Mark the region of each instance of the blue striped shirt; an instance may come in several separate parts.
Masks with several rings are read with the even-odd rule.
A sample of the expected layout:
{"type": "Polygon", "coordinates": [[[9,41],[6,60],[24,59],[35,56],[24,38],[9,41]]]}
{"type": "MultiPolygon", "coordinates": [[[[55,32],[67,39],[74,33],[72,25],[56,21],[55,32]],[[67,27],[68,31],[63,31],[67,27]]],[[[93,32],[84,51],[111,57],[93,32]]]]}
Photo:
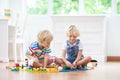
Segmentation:
{"type": "Polygon", "coordinates": [[[38,42],[36,41],[32,43],[28,48],[26,52],[26,54],[30,55],[34,54],[38,57],[42,55],[51,53],[51,49],[47,49],[43,48],[40,47],[38,42]]]}

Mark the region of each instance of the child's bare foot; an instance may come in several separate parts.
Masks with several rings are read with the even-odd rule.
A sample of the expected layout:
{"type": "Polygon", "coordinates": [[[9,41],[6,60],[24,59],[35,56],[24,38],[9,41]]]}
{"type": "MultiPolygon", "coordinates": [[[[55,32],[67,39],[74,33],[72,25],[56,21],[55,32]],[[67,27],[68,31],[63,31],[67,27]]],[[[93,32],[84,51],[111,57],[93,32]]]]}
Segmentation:
{"type": "Polygon", "coordinates": [[[44,66],[40,63],[33,62],[33,67],[40,68],[38,67],[42,67],[44,66]]]}
{"type": "Polygon", "coordinates": [[[82,68],[82,65],[79,65],[78,68],[82,68]]]}

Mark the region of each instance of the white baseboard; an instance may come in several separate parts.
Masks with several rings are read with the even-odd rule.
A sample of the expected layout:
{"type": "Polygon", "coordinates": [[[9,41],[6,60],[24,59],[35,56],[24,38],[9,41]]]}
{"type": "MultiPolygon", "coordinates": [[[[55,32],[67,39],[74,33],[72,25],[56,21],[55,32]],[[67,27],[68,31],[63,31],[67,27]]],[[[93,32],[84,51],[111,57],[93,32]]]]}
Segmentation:
{"type": "Polygon", "coordinates": [[[8,58],[4,58],[0,57],[0,61],[5,62],[9,62],[9,59],[8,58]]]}

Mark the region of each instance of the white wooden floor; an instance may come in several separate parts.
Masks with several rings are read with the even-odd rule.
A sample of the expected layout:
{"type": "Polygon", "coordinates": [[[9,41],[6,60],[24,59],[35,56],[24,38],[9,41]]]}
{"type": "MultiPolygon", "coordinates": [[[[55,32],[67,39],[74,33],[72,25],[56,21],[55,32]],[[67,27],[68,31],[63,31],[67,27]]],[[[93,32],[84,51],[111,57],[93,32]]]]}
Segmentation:
{"type": "Polygon", "coordinates": [[[7,69],[6,68],[7,65],[10,64],[12,65],[12,63],[2,63],[1,61],[0,66],[0,80],[120,80],[120,62],[114,62],[102,63],[98,63],[98,65],[95,69],[84,71],[68,72],[64,72],[50,73],[46,73],[30,72],[23,71],[17,72],[13,72],[7,69]]]}

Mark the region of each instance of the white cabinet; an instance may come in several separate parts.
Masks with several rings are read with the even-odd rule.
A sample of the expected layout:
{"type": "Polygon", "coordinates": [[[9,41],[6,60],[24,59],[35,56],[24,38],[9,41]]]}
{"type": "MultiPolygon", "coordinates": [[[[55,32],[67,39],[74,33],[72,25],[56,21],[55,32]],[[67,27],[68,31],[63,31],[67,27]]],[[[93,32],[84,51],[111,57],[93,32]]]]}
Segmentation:
{"type": "Polygon", "coordinates": [[[6,19],[0,19],[0,61],[7,62],[9,61],[8,54],[8,20],[6,19]]]}

